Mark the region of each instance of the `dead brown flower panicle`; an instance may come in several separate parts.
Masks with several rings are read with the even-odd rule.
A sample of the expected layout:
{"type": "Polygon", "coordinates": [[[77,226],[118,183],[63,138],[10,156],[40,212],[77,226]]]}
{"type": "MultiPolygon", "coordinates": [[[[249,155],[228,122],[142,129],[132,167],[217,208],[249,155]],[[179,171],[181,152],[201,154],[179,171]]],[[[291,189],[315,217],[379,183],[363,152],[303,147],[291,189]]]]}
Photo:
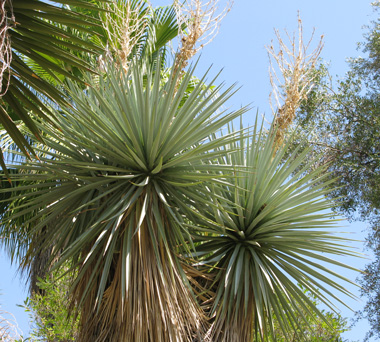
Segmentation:
{"type": "Polygon", "coordinates": [[[127,71],[132,51],[144,33],[147,25],[146,16],[141,16],[142,9],[146,7],[146,1],[141,0],[137,2],[132,6],[130,1],[118,0],[113,0],[113,1],[105,4],[104,7],[107,10],[102,18],[102,24],[107,36],[107,43],[104,47],[106,54],[101,58],[110,59],[115,58],[118,64],[120,63],[125,72],[127,71]]]}
{"type": "Polygon", "coordinates": [[[313,86],[313,81],[315,76],[314,69],[317,61],[323,48],[323,36],[321,36],[317,46],[311,53],[308,53],[310,46],[314,36],[314,30],[309,41],[305,44],[303,38],[303,30],[302,21],[298,15],[298,37],[297,41],[294,33],[292,37],[285,30],[287,41],[286,43],[277,29],[275,33],[279,47],[277,52],[273,43],[267,48],[270,64],[270,81],[273,89],[270,95],[270,100],[272,111],[275,116],[276,133],[275,144],[278,146],[282,143],[286,129],[290,126],[294,118],[302,100],[306,99],[313,86]],[[273,96],[275,100],[275,104],[273,104],[273,96]]]}
{"type": "Polygon", "coordinates": [[[188,0],[183,3],[177,0],[174,3],[177,14],[177,18],[179,29],[179,35],[180,39],[179,46],[179,50],[176,56],[176,59],[174,67],[176,72],[183,72],[184,68],[187,66],[190,59],[205,46],[211,42],[218,33],[221,21],[230,10],[233,3],[231,0],[223,9],[219,10],[218,6],[219,0],[210,0],[206,2],[202,2],[201,0],[188,0]]]}

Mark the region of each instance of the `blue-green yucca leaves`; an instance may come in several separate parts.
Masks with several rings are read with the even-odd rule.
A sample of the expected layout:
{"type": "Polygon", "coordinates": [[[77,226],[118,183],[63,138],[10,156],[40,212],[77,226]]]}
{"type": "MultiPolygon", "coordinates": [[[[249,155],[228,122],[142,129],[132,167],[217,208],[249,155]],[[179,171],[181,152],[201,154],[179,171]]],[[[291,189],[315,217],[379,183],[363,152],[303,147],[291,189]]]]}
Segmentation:
{"type": "Polygon", "coordinates": [[[16,179],[28,183],[19,188],[13,199],[17,203],[3,220],[2,227],[11,226],[16,219],[27,217],[20,229],[27,229],[31,240],[26,257],[28,263],[41,252],[54,246],[50,259],[59,258],[58,266],[73,259],[80,268],[72,290],[82,310],[81,315],[86,331],[82,331],[84,341],[104,340],[147,341],[149,335],[157,336],[157,340],[192,341],[194,332],[202,332],[202,315],[191,292],[177,254],[177,248],[192,245],[191,238],[183,221],[185,208],[208,198],[206,184],[220,183],[224,180],[212,170],[232,172],[233,168],[229,165],[214,166],[209,162],[224,153],[222,146],[237,139],[236,133],[228,134],[215,139],[208,138],[247,109],[229,113],[219,109],[232,94],[232,88],[223,91],[221,86],[206,86],[204,77],[190,94],[186,93],[193,71],[186,73],[177,92],[175,86],[178,74],[162,82],[161,75],[138,63],[130,66],[128,75],[123,75],[109,64],[106,80],[100,80],[98,87],[83,91],[72,84],[69,91],[72,105],[64,108],[51,119],[52,123],[42,122],[39,126],[47,146],[36,147],[39,159],[12,166],[20,171],[16,179]],[[99,333],[99,326],[105,325],[109,328],[99,333]]]}
{"type": "Polygon", "coordinates": [[[300,153],[296,151],[283,161],[288,144],[281,146],[275,154],[273,127],[269,133],[257,130],[257,125],[253,133],[253,138],[242,137],[239,142],[234,142],[225,148],[226,152],[231,151],[217,161],[221,164],[246,166],[245,170],[239,169],[226,181],[234,186],[213,186],[212,191],[219,196],[213,206],[203,212],[205,218],[203,228],[206,233],[200,234],[200,244],[196,246],[202,264],[216,267],[211,271],[214,281],[211,288],[214,293],[212,315],[216,315],[213,329],[214,339],[220,341],[252,341],[254,337],[266,340],[268,331],[273,333],[273,316],[285,333],[297,325],[294,313],[301,317],[314,306],[297,284],[301,285],[327,306],[333,307],[331,298],[345,305],[336,293],[352,296],[339,282],[352,282],[329,267],[336,266],[354,269],[333,259],[337,255],[357,255],[346,246],[348,240],[332,234],[334,221],[329,210],[332,204],[324,197],[329,190],[325,189],[329,182],[320,168],[312,171],[309,163],[301,170],[294,172],[305,161],[308,151],[300,153]]]}

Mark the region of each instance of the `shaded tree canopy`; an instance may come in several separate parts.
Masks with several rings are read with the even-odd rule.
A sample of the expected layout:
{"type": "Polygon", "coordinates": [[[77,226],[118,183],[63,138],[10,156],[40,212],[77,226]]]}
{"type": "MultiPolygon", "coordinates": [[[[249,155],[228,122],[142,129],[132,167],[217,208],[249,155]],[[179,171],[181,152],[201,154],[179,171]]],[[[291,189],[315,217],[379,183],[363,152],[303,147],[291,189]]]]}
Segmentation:
{"type": "MultiPolygon", "coordinates": [[[[328,163],[331,179],[336,178],[340,187],[334,189],[330,196],[337,198],[335,210],[351,220],[361,220],[369,223],[367,246],[375,253],[375,260],[366,266],[364,273],[360,280],[362,287],[362,294],[367,297],[367,304],[358,317],[367,317],[373,329],[367,334],[367,338],[374,336],[380,337],[380,279],[379,275],[380,261],[380,132],[380,18],[376,18],[367,29],[363,42],[357,46],[365,53],[365,57],[353,58],[349,60],[349,70],[345,76],[337,81],[332,79],[325,64],[321,64],[316,72],[315,84],[307,99],[301,105],[295,123],[303,128],[304,134],[308,135],[308,145],[313,146],[314,155],[323,155],[318,163],[328,163]]],[[[371,4],[377,16],[380,12],[380,1],[371,4]]]]}

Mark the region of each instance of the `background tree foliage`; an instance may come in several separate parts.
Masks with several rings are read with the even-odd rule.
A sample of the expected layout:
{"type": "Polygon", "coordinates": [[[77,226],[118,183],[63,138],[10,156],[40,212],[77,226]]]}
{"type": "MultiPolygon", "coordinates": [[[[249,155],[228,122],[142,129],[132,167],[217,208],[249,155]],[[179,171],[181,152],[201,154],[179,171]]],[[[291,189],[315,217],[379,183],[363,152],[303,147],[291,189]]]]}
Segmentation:
{"type": "MultiPolygon", "coordinates": [[[[347,320],[343,318],[340,314],[327,310],[321,310],[322,316],[312,315],[302,312],[307,318],[306,322],[302,319],[301,315],[297,316],[296,319],[299,323],[299,327],[285,336],[284,332],[281,329],[278,322],[275,323],[276,339],[271,339],[270,341],[284,342],[288,341],[293,342],[299,341],[299,335],[302,331],[305,337],[305,341],[312,342],[348,342],[348,340],[341,338],[342,333],[350,330],[347,320]]],[[[319,305],[321,304],[318,299],[305,289],[304,291],[310,299],[313,305],[319,305]]]]}
{"type": "Polygon", "coordinates": [[[69,296],[70,282],[74,275],[72,272],[67,273],[67,268],[62,268],[61,270],[57,270],[47,275],[45,279],[38,278],[37,286],[39,291],[34,293],[26,299],[23,306],[30,317],[30,332],[28,338],[32,341],[44,341],[69,342],[77,340],[79,327],[79,317],[73,314],[70,310],[67,298],[69,296]]]}
{"type": "MultiPolygon", "coordinates": [[[[330,196],[340,198],[335,204],[336,211],[352,220],[361,220],[369,223],[367,245],[373,252],[376,259],[367,265],[360,280],[362,287],[362,294],[367,297],[367,303],[363,311],[358,314],[367,318],[371,324],[372,330],[368,332],[367,337],[380,337],[380,182],[380,48],[380,19],[376,19],[367,28],[367,32],[364,36],[364,41],[358,45],[367,56],[349,60],[349,70],[345,76],[337,81],[333,80],[329,74],[327,65],[321,64],[316,72],[315,85],[308,97],[301,105],[296,117],[295,124],[303,128],[304,135],[308,136],[308,145],[313,147],[314,153],[325,155],[318,163],[328,163],[331,179],[336,178],[340,187],[335,188],[330,196]]],[[[373,7],[376,14],[380,13],[380,2],[374,2],[373,7]]]]}

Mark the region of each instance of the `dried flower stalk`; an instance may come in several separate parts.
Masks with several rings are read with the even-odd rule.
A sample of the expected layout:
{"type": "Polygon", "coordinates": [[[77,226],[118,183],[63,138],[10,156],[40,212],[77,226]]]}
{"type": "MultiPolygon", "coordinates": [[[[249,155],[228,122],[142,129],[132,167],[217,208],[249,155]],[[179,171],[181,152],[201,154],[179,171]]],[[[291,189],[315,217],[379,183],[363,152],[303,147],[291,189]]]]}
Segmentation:
{"type": "Polygon", "coordinates": [[[219,0],[209,0],[204,3],[200,0],[188,0],[183,4],[176,0],[174,4],[177,13],[177,17],[179,32],[180,43],[174,67],[176,72],[181,71],[188,65],[188,61],[205,46],[212,41],[219,31],[221,21],[230,10],[233,4],[232,0],[220,11],[218,7],[219,0]],[[181,29],[186,26],[185,30],[181,29]]]}
{"type": "Polygon", "coordinates": [[[23,341],[23,340],[20,335],[18,326],[17,324],[14,316],[8,312],[0,309],[0,342],[4,342],[23,341]]]}
{"type": "Polygon", "coordinates": [[[278,53],[272,44],[267,48],[270,64],[269,72],[270,74],[270,81],[273,89],[270,95],[270,102],[272,111],[275,116],[276,133],[275,142],[278,147],[283,141],[285,131],[292,122],[294,118],[302,100],[306,99],[313,86],[313,81],[315,77],[315,66],[324,45],[323,40],[323,35],[321,36],[317,46],[311,53],[307,53],[314,37],[314,29],[310,39],[305,46],[303,35],[303,28],[300,16],[298,16],[298,37],[297,41],[294,33],[292,37],[285,31],[288,42],[284,41],[277,29],[275,33],[279,47],[278,53]],[[275,105],[273,105],[272,96],[275,100],[275,105]],[[288,48],[287,42],[290,44],[288,48]]]}
{"type": "Polygon", "coordinates": [[[0,96],[2,96],[7,92],[9,85],[10,81],[11,69],[10,67],[12,59],[11,40],[8,31],[12,26],[10,23],[15,21],[12,9],[12,5],[11,1],[7,0],[2,0],[0,6],[0,96]],[[9,5],[10,13],[10,18],[5,7],[7,3],[9,5]],[[3,87],[3,80],[4,76],[8,78],[5,87],[3,87]]]}
{"type": "Polygon", "coordinates": [[[107,11],[102,18],[102,25],[107,35],[107,44],[103,47],[106,51],[105,58],[109,59],[116,58],[120,63],[122,68],[127,71],[130,58],[133,51],[142,36],[145,32],[147,24],[146,15],[141,15],[148,1],[141,0],[131,5],[131,1],[119,0],[115,0],[110,3],[105,4],[104,7],[107,11]]]}

